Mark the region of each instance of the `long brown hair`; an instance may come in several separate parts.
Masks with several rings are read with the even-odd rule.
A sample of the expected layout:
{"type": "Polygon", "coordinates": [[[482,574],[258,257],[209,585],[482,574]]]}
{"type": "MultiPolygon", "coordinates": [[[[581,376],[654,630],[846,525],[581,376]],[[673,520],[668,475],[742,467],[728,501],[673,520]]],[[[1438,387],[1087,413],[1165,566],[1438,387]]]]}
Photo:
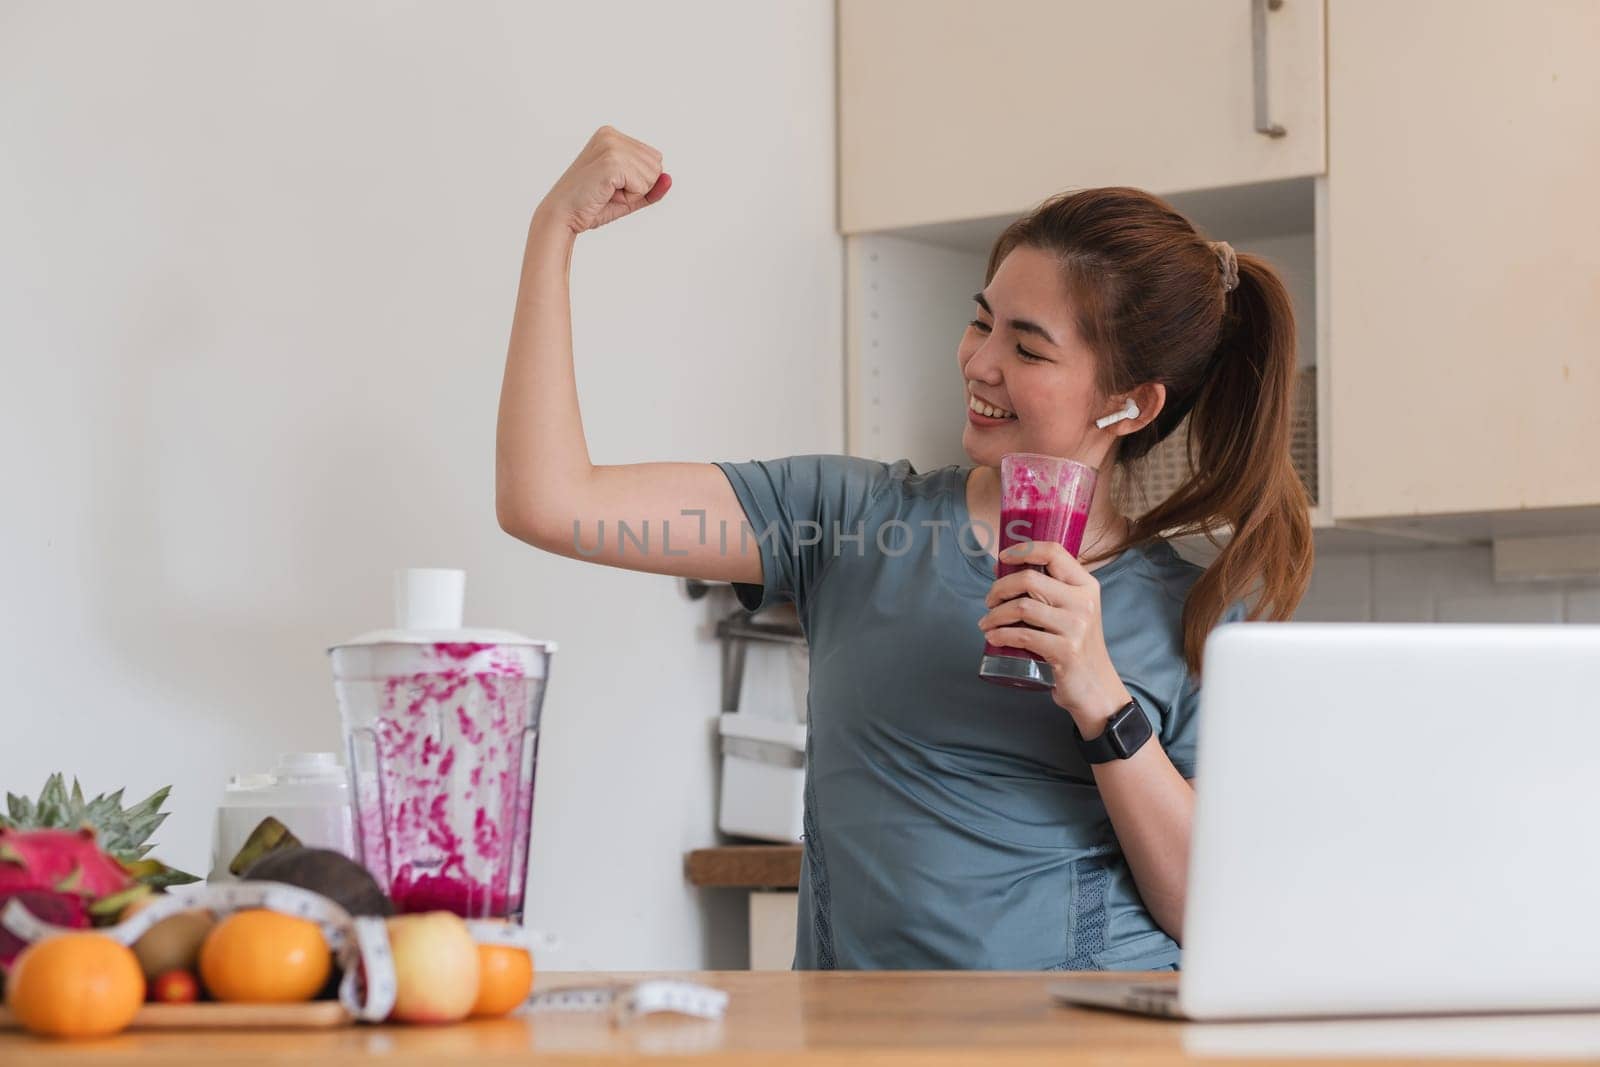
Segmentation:
{"type": "Polygon", "coordinates": [[[1164,384],[1166,404],[1152,423],[1119,440],[1115,464],[1126,471],[1187,419],[1189,480],[1133,522],[1127,538],[1089,559],[1103,559],[1162,536],[1203,535],[1215,546],[1220,527],[1231,527],[1232,537],[1192,587],[1182,613],[1184,654],[1191,672],[1200,675],[1204,639],[1230,606],[1254,595],[1247,618],[1289,619],[1307,589],[1314,552],[1305,488],[1290,461],[1290,446],[1297,365],[1292,299],[1269,263],[1249,253],[1235,253],[1237,285],[1225,292],[1226,258],[1193,224],[1163,200],[1134,188],[1100,188],[1057,195],[1008,227],[991,250],[985,283],[1014,247],[1032,247],[1058,256],[1080,335],[1098,357],[1097,386],[1104,395],[1123,393],[1142,383],[1164,384]]]}

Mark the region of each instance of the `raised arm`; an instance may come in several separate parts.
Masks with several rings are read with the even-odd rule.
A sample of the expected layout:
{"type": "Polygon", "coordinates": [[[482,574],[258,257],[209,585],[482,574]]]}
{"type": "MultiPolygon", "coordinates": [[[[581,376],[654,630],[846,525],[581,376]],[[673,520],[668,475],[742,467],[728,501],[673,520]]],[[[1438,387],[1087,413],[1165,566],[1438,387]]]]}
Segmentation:
{"type": "Polygon", "coordinates": [[[753,541],[744,544],[739,534],[745,515],[725,475],[711,463],[647,463],[597,467],[591,463],[582,425],[574,372],[569,281],[572,253],[578,235],[658,202],[671,185],[660,152],[609,127],[601,127],[539,205],[530,224],[500,400],[496,454],[496,510],[501,527],[525,542],[561,555],[639,571],[705,579],[761,583],[763,566],[753,541]],[[631,536],[620,537],[619,521],[627,524],[631,536]]]}

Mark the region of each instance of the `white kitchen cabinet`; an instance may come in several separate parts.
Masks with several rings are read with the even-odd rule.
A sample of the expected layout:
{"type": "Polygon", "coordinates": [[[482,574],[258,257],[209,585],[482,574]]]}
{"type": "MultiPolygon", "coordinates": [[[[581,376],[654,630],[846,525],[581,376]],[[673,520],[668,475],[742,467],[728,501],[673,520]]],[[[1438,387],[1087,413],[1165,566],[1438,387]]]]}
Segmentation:
{"type": "Polygon", "coordinates": [[[841,231],[854,233],[1020,212],[1066,186],[1131,184],[1159,192],[1238,185],[1318,174],[1324,170],[1323,0],[899,0],[839,0],[838,21],[841,231]]]}
{"type": "Polygon", "coordinates": [[[1376,523],[1409,516],[1406,526],[1477,533],[1534,532],[1596,520],[1553,510],[1600,505],[1600,101],[1600,3],[1374,3],[1334,0],[1329,9],[1328,283],[1334,368],[1330,406],[1335,510],[1340,519],[1376,523]]]}
{"type": "MultiPolygon", "coordinates": [[[[910,147],[902,208],[875,207],[851,162],[859,105],[849,94],[864,62],[850,34],[899,4],[841,3],[841,227],[847,235],[847,449],[881,459],[911,458],[919,469],[966,461],[960,447],[964,397],[954,354],[994,237],[1034,201],[1062,189],[1097,184],[1140,184],[1166,196],[1210,236],[1271,258],[1288,281],[1299,315],[1301,363],[1307,369],[1305,479],[1313,487],[1320,548],[1402,537],[1459,542],[1600,530],[1600,203],[1591,192],[1600,177],[1600,3],[1547,4],[1532,9],[1485,0],[1456,2],[1328,0],[1328,155],[1271,180],[1227,179],[1195,188],[1204,159],[1151,165],[1152,128],[1124,121],[1102,131],[1091,160],[1016,156],[1005,176],[975,172],[1016,130],[974,151],[979,163],[931,166],[910,147]]],[[[906,93],[900,96],[904,127],[928,141],[944,97],[906,93]]],[[[1099,67],[1059,68],[1067,97],[1106,96],[1099,67]]],[[[951,32],[907,26],[905,40],[951,32]]],[[[941,4],[930,7],[957,25],[963,16],[941,4]]],[[[1139,11],[1161,5],[1103,5],[1139,11]]]]}
{"type": "Polygon", "coordinates": [[[749,893],[749,969],[753,971],[791,970],[794,961],[798,910],[798,892],[790,890],[756,890],[749,893]]]}

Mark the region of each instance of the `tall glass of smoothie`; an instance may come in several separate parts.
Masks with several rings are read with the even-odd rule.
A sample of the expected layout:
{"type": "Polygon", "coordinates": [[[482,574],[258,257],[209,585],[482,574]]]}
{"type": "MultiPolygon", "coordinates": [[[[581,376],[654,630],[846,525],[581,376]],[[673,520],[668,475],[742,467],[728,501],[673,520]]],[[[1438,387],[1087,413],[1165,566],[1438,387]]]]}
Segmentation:
{"type": "MultiPolygon", "coordinates": [[[[1001,458],[1001,527],[998,546],[1001,552],[1015,544],[1033,541],[1052,541],[1062,544],[1075,558],[1080,550],[1097,478],[1096,469],[1073,460],[1032,453],[1010,453],[1001,458]]],[[[978,677],[993,684],[1026,689],[1051,689],[1054,683],[1050,666],[1029,650],[985,644],[978,677]]],[[[997,561],[996,579],[1023,569],[1044,570],[1043,566],[997,561]]]]}
{"type": "Polygon", "coordinates": [[[396,626],[367,634],[329,650],[349,755],[358,856],[402,912],[450,911],[469,919],[523,919],[541,706],[555,644],[500,631],[461,628],[463,581],[460,571],[410,570],[396,575],[396,626]]]}

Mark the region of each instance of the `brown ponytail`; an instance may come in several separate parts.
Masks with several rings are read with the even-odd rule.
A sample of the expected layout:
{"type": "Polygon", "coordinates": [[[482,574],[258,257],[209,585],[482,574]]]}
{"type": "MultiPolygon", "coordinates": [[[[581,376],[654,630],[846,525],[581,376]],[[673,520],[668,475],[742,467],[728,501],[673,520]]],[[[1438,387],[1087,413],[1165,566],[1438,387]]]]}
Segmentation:
{"type": "Polygon", "coordinates": [[[1190,222],[1159,198],[1135,189],[1109,188],[1060,195],[1006,229],[990,254],[988,279],[1011,250],[1025,244],[1060,256],[1080,335],[1100,357],[1097,386],[1108,396],[1150,381],[1166,385],[1167,402],[1155,421],[1120,441],[1116,463],[1126,469],[1187,420],[1190,479],[1132,523],[1127,539],[1088,559],[1102,559],[1164,536],[1203,534],[1216,545],[1219,529],[1230,527],[1233,535],[1191,590],[1183,611],[1184,653],[1190,671],[1199,676],[1204,638],[1232,605],[1249,600],[1247,618],[1290,619],[1309,583],[1313,554],[1308,495],[1289,458],[1297,361],[1292,302],[1282,282],[1267,261],[1249,254],[1236,254],[1237,286],[1226,292],[1230,262],[1190,222]]]}
{"type": "Polygon", "coordinates": [[[1228,607],[1260,587],[1249,618],[1289,619],[1306,591],[1314,556],[1306,490],[1289,460],[1296,373],[1295,332],[1290,298],[1272,267],[1253,255],[1239,254],[1239,285],[1230,296],[1215,364],[1201,388],[1190,415],[1189,452],[1193,478],[1133,524],[1127,543],[1137,543],[1171,530],[1209,533],[1219,520],[1231,526],[1234,534],[1192,589],[1183,614],[1185,657],[1198,675],[1204,638],[1228,607]]]}

